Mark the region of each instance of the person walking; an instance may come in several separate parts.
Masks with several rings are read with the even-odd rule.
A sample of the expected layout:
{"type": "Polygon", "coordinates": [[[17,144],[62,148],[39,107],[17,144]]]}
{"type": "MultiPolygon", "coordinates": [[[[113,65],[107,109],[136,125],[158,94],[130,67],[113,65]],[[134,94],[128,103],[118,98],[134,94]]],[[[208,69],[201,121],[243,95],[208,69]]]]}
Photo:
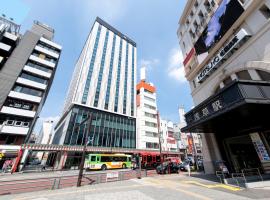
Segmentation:
{"type": "Polygon", "coordinates": [[[6,160],[3,165],[2,168],[2,173],[6,173],[7,172],[8,164],[7,160],[6,160]]]}
{"type": "Polygon", "coordinates": [[[191,173],[190,164],[189,162],[186,167],[186,168],[188,172],[188,176],[190,176],[191,173]]]}

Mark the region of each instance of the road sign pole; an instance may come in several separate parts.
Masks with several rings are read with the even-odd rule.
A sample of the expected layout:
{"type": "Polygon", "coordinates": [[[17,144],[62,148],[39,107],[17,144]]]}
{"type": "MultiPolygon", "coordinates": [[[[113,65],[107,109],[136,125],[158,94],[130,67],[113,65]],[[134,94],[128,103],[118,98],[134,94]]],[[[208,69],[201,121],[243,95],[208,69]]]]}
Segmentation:
{"type": "Polygon", "coordinates": [[[85,157],[87,149],[89,133],[90,133],[92,120],[92,114],[91,112],[88,118],[87,118],[82,122],[81,122],[79,126],[80,126],[86,122],[87,120],[88,122],[88,126],[85,138],[83,150],[82,157],[79,168],[79,172],[78,176],[77,187],[80,187],[81,185],[83,174],[84,165],[85,161],[85,157]]]}

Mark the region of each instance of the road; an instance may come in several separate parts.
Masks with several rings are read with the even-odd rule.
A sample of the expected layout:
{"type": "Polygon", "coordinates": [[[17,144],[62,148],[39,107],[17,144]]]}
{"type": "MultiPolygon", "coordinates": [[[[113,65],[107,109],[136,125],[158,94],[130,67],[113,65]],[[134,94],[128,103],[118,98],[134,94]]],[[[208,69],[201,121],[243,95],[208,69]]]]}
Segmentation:
{"type": "Polygon", "coordinates": [[[13,195],[1,196],[1,200],[59,200],[63,199],[68,200],[86,200],[90,199],[101,200],[107,199],[114,200],[165,200],[177,200],[181,199],[186,200],[192,200],[196,199],[203,200],[222,199],[227,200],[266,199],[270,199],[270,194],[269,190],[261,190],[255,189],[251,190],[241,189],[235,187],[227,186],[201,178],[189,177],[185,175],[180,175],[169,175],[150,177],[139,179],[98,184],[85,186],[78,188],[75,187],[63,189],[28,193],[13,195]]]}

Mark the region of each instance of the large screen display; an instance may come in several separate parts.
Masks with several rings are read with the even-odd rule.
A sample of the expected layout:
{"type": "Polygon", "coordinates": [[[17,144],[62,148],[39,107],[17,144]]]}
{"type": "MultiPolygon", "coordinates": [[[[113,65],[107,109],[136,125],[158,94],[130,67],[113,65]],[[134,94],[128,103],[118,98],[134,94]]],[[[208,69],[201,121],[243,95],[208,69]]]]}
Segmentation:
{"type": "Polygon", "coordinates": [[[198,56],[201,54],[208,54],[209,49],[210,49],[221,39],[234,23],[241,15],[244,11],[244,9],[240,3],[236,0],[223,0],[220,5],[211,18],[207,26],[197,41],[194,46],[197,54],[198,56]]]}

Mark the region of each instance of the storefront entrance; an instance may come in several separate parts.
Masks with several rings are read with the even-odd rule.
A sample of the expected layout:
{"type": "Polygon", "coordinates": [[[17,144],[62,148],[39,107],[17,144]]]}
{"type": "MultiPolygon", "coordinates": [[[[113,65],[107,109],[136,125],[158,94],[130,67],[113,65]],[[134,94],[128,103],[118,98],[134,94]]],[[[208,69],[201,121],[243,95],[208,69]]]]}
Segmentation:
{"type": "Polygon", "coordinates": [[[249,135],[245,135],[243,136],[242,136],[230,138],[225,139],[223,143],[227,157],[227,159],[233,171],[237,172],[241,172],[242,169],[261,168],[261,163],[255,148],[249,135]]]}

